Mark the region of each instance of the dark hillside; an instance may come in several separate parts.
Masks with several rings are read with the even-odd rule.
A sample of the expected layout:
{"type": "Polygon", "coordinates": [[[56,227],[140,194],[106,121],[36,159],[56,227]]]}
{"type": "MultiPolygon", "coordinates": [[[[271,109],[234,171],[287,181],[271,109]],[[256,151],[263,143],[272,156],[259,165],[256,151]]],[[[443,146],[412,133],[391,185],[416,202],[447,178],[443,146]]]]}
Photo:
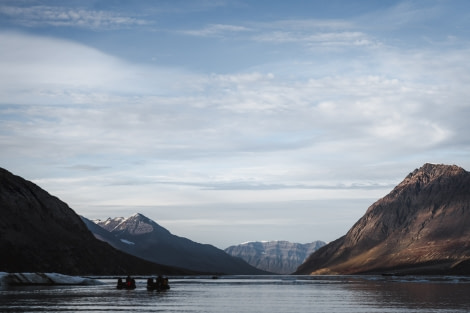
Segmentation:
{"type": "Polygon", "coordinates": [[[163,266],[149,262],[121,252],[94,238],[81,219],[68,205],[31,182],[0,168],[0,271],[11,272],[57,272],[67,274],[117,274],[121,275],[130,273],[134,274],[157,273],[175,274],[189,272],[167,266],[163,266]]]}

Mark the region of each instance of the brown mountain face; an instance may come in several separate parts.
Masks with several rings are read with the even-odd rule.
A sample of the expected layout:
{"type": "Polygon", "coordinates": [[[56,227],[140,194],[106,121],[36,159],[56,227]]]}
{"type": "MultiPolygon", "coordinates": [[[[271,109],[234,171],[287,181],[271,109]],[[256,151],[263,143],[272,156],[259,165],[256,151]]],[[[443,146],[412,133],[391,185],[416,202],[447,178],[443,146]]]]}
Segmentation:
{"type": "Polygon", "coordinates": [[[81,219],[68,205],[31,182],[0,168],[0,271],[11,272],[59,272],[65,274],[116,274],[120,275],[133,274],[154,274],[158,273],[173,274],[185,274],[189,272],[149,262],[116,250],[107,244],[96,239],[87,228],[81,219]]]}
{"type": "Polygon", "coordinates": [[[470,274],[470,173],[457,166],[426,164],[411,173],[386,196],[370,206],[364,216],[350,229],[346,235],[323,247],[309,257],[297,270],[297,274],[343,274],[366,273],[437,274],[470,274]]]}

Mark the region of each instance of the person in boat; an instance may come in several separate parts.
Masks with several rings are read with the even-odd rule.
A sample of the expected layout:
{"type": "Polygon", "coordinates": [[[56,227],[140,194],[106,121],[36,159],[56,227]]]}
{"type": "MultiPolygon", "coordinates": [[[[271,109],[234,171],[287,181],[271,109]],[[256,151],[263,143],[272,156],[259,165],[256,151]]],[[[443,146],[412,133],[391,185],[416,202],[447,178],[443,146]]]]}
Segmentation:
{"type": "Polygon", "coordinates": [[[136,287],[135,279],[132,278],[128,275],[126,278],[125,284],[124,281],[123,283],[121,278],[118,279],[118,281],[117,288],[120,289],[124,289],[122,288],[129,289],[135,289],[136,287]]]}
{"type": "Polygon", "coordinates": [[[122,289],[124,286],[124,282],[123,284],[122,278],[118,278],[117,287],[117,289],[122,289]]]}
{"type": "Polygon", "coordinates": [[[162,290],[163,288],[164,279],[162,279],[164,278],[160,275],[159,274],[156,280],[156,285],[158,290],[162,290]]]}
{"type": "Polygon", "coordinates": [[[162,279],[164,280],[163,281],[161,289],[163,290],[167,290],[170,289],[169,282],[168,278],[166,277],[162,279]]]}
{"type": "Polygon", "coordinates": [[[156,288],[156,283],[155,283],[153,278],[148,278],[147,283],[147,289],[151,289],[151,290],[156,288]]]}

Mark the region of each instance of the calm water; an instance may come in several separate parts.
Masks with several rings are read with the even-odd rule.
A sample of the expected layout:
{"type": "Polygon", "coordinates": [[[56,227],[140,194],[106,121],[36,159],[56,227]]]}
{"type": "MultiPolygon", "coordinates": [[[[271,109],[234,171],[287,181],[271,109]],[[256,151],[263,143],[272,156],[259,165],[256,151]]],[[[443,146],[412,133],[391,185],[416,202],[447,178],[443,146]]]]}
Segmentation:
{"type": "Polygon", "coordinates": [[[147,291],[145,287],[146,279],[137,279],[137,290],[115,290],[115,280],[101,280],[106,284],[94,286],[64,286],[56,287],[40,286],[0,287],[0,312],[186,312],[248,313],[253,312],[287,313],[292,312],[345,312],[349,313],[384,312],[470,312],[470,277],[360,277],[330,276],[326,277],[278,276],[255,278],[234,276],[216,279],[188,278],[170,278],[171,290],[165,292],[147,291]]]}

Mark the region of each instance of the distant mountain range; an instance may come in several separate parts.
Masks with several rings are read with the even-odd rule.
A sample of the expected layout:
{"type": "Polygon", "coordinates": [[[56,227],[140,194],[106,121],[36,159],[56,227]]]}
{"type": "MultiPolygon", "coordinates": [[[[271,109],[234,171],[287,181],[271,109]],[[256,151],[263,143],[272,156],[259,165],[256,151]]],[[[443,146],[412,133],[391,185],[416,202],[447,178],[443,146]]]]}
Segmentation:
{"type": "Polygon", "coordinates": [[[309,257],[298,269],[297,274],[345,274],[368,273],[403,274],[470,274],[470,173],[457,166],[426,164],[411,173],[386,196],[370,206],[364,216],[342,237],[323,247],[309,257]]]}
{"type": "Polygon", "coordinates": [[[153,274],[162,273],[175,275],[180,274],[191,274],[195,272],[169,266],[165,266],[146,261],[117,250],[102,241],[97,240],[87,228],[80,218],[68,205],[31,182],[0,168],[0,272],[58,272],[63,274],[80,275],[97,274],[102,275],[153,274]]]}
{"type": "Polygon", "coordinates": [[[104,221],[99,220],[91,221],[83,217],[82,218],[89,229],[95,236],[95,237],[108,243],[112,246],[122,251],[156,263],[174,266],[188,269],[199,272],[233,274],[266,274],[266,272],[258,269],[250,265],[241,259],[233,257],[227,254],[222,250],[210,245],[197,243],[188,239],[171,234],[168,230],[159,225],[154,221],[141,214],[137,213],[127,218],[120,217],[116,218],[109,218],[104,221]]]}
{"type": "Polygon", "coordinates": [[[291,274],[303,263],[308,256],[326,244],[324,241],[317,241],[310,243],[304,244],[288,242],[289,241],[270,241],[268,242],[250,242],[232,246],[225,249],[225,252],[235,257],[238,257],[244,260],[249,264],[257,268],[262,270],[279,274],[291,274]]]}

